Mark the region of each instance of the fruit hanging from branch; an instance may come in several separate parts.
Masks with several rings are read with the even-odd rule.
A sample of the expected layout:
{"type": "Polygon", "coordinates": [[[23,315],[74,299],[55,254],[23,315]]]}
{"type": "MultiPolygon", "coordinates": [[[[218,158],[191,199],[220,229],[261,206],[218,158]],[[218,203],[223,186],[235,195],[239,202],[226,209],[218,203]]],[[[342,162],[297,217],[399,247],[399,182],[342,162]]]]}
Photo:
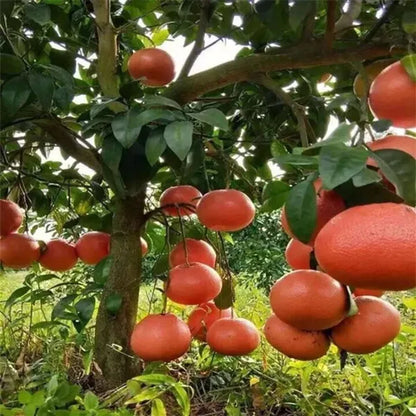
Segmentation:
{"type": "Polygon", "coordinates": [[[216,259],[216,254],[214,249],[211,245],[206,242],[202,240],[198,240],[189,238],[186,238],[184,241],[180,242],[174,247],[170,253],[169,258],[169,263],[171,267],[173,267],[187,263],[186,262],[186,253],[187,251],[188,259],[188,263],[197,262],[205,264],[215,269],[216,259]],[[186,251],[185,250],[185,245],[186,247],[186,251]]]}
{"type": "Polygon", "coordinates": [[[38,242],[30,236],[23,234],[17,234],[13,233],[1,238],[0,239],[0,260],[5,266],[16,269],[22,269],[30,266],[40,258],[40,247],[38,242]]]}
{"type": "Polygon", "coordinates": [[[0,236],[5,236],[9,234],[17,231],[21,225],[23,220],[23,210],[15,203],[9,200],[1,199],[0,202],[0,236]]]}
{"type": "Polygon", "coordinates": [[[311,255],[313,248],[309,245],[303,243],[295,239],[291,239],[288,244],[285,251],[285,257],[287,262],[291,268],[295,270],[302,269],[310,269],[311,267],[310,260],[311,262],[311,255]]]}
{"type": "Polygon", "coordinates": [[[56,239],[48,242],[45,247],[39,259],[39,263],[45,268],[52,271],[56,271],[60,272],[69,270],[77,264],[78,256],[76,250],[73,244],[71,244],[66,241],[62,239],[56,239]]]}
{"type": "Polygon", "coordinates": [[[163,192],[160,198],[160,205],[165,215],[174,217],[191,215],[195,213],[197,206],[202,195],[195,187],[188,185],[181,185],[177,186],[174,186],[167,189],[163,192]]]}
{"type": "Polygon", "coordinates": [[[90,265],[94,265],[98,263],[103,259],[109,255],[110,249],[110,234],[102,232],[91,231],[84,234],[80,237],[75,246],[78,257],[85,263],[90,265]]]}

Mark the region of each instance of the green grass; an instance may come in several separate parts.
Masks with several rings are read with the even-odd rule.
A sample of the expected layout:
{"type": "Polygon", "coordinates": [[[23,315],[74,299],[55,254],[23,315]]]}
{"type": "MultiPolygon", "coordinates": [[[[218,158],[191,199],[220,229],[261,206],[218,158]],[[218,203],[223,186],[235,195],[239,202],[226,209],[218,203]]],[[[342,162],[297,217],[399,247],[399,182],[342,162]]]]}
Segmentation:
{"type": "MultiPolygon", "coordinates": [[[[372,354],[361,356],[349,355],[345,368],[341,370],[337,349],[333,346],[324,358],[311,362],[302,362],[286,358],[268,345],[264,338],[259,348],[250,356],[241,358],[223,357],[214,354],[203,344],[194,341],[191,352],[182,359],[168,365],[152,364],[148,366],[148,371],[167,371],[192,388],[192,407],[194,415],[222,414],[224,408],[229,416],[254,414],[275,416],[282,415],[410,416],[415,413],[416,403],[416,328],[416,300],[414,292],[388,293],[385,298],[399,308],[402,318],[402,332],[392,344],[372,354]]],[[[64,339],[57,328],[43,328],[35,331],[36,337],[32,337],[27,353],[32,376],[22,384],[31,387],[41,386],[56,371],[63,376],[68,369],[64,359],[70,350],[78,350],[85,361],[88,357],[92,342],[92,326],[84,335],[78,335],[72,328],[64,339]]],[[[13,322],[12,326],[6,324],[4,317],[0,315],[0,353],[15,361],[20,352],[28,325],[27,317],[31,309],[27,303],[23,308],[16,304],[11,311],[0,308],[13,322]]],[[[237,315],[252,320],[260,329],[271,312],[267,296],[263,291],[253,287],[237,287],[235,310],[237,315]]],[[[150,312],[160,312],[162,307],[160,292],[151,286],[146,286],[141,289],[138,320],[150,312]]],[[[14,274],[0,274],[0,302],[4,301],[23,281],[24,273],[14,274]]],[[[37,306],[33,311],[32,325],[50,316],[51,305],[44,305],[42,312],[37,306]]],[[[168,303],[168,309],[185,319],[192,308],[180,306],[168,303]]]]}

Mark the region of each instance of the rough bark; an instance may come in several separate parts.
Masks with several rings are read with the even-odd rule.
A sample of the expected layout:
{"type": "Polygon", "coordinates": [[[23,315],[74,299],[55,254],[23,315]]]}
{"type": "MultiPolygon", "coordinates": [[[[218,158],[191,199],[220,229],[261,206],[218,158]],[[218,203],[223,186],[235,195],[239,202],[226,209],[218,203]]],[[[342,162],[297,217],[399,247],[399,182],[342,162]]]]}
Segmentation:
{"type": "Polygon", "coordinates": [[[95,355],[96,361],[104,376],[104,382],[100,387],[106,389],[117,387],[128,379],[138,374],[140,368],[137,361],[132,356],[129,345],[130,337],[136,320],[141,276],[141,253],[140,236],[144,223],[144,200],[145,194],[144,190],[136,196],[117,200],[113,220],[113,228],[111,238],[111,247],[110,254],[112,258],[110,273],[103,292],[97,316],[95,339],[95,355]],[[106,306],[106,300],[108,296],[115,293],[122,297],[122,306],[115,316],[108,312],[106,306]],[[121,351],[116,350],[118,346],[122,347],[121,351]]]}

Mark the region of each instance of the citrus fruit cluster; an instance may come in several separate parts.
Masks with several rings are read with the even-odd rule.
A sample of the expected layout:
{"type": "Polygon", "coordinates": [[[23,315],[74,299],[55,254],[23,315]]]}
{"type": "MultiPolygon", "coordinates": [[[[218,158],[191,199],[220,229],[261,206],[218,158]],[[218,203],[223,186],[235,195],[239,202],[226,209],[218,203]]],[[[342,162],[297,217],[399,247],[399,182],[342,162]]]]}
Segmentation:
{"type": "MultiPolygon", "coordinates": [[[[66,241],[60,238],[52,240],[46,243],[40,243],[29,235],[25,234],[21,234],[17,232],[21,226],[23,221],[23,210],[15,203],[8,200],[0,200],[0,261],[4,266],[15,269],[20,269],[30,267],[34,262],[38,262],[46,269],[57,272],[61,272],[69,270],[74,267],[78,260],[78,258],[86,264],[92,265],[96,264],[109,255],[110,249],[110,234],[102,232],[95,232],[93,231],[83,234],[75,244],[66,241]]],[[[146,254],[148,250],[147,242],[141,237],[141,245],[142,255],[146,254]]]]}
{"type": "MultiPolygon", "coordinates": [[[[231,309],[220,310],[212,300],[222,291],[222,280],[215,268],[217,255],[215,250],[207,241],[185,238],[179,243],[169,253],[170,270],[165,287],[165,294],[171,301],[184,305],[197,305],[189,316],[187,324],[171,313],[151,314],[136,324],[131,339],[131,347],[135,354],[146,361],[169,361],[183,355],[189,349],[192,337],[208,343],[213,351],[228,355],[241,355],[250,353],[259,346],[260,338],[259,332],[252,322],[234,316],[231,309]]],[[[196,188],[187,185],[170,187],[160,197],[160,210],[167,216],[180,217],[195,214],[203,225],[212,231],[235,231],[243,229],[251,223],[255,214],[254,205],[244,193],[233,189],[215,190],[202,195],[196,188]]]]}

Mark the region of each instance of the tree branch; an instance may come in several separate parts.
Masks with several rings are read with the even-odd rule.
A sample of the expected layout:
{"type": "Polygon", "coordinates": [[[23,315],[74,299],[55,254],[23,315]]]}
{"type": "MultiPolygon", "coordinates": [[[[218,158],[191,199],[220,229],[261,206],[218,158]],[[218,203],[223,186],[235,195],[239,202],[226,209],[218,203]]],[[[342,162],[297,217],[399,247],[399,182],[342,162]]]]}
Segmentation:
{"type": "MultiPolygon", "coordinates": [[[[189,102],[202,95],[208,92],[213,91],[233,83],[245,81],[251,79],[253,73],[263,73],[281,70],[301,68],[306,68],[346,63],[391,56],[392,51],[390,45],[384,44],[366,46],[356,49],[333,51],[329,53],[322,51],[322,46],[310,48],[308,52],[305,51],[279,55],[273,55],[263,54],[253,55],[225,63],[216,67],[177,81],[167,88],[164,95],[177,101],[182,104],[189,102]]],[[[406,54],[405,48],[398,48],[393,52],[406,54]]]]}
{"type": "Polygon", "coordinates": [[[326,50],[328,50],[332,49],[334,38],[335,20],[336,16],[336,12],[337,0],[327,0],[327,9],[326,26],[326,30],[324,38],[324,46],[326,50]]]}
{"type": "Polygon", "coordinates": [[[357,19],[361,12],[362,4],[362,0],[350,0],[346,3],[348,4],[346,12],[341,15],[341,16],[335,24],[335,33],[337,33],[351,27],[355,19],[357,19]]]}
{"type": "Polygon", "coordinates": [[[90,168],[96,172],[101,174],[102,169],[98,153],[84,147],[79,144],[70,129],[61,124],[58,120],[49,118],[39,119],[33,122],[33,123],[41,128],[48,133],[51,140],[49,141],[60,147],[65,152],[79,162],[90,168]]]}
{"type": "Polygon", "coordinates": [[[98,81],[104,95],[108,97],[119,97],[118,84],[118,78],[116,74],[117,64],[117,35],[111,20],[110,9],[110,0],[92,0],[98,36],[98,58],[97,71],[98,81]]]}
{"type": "Polygon", "coordinates": [[[178,80],[188,76],[191,69],[196,60],[204,48],[204,39],[206,31],[212,11],[211,0],[201,0],[201,4],[202,2],[200,13],[199,26],[194,45],[189,55],[186,60],[178,77],[178,80]]]}
{"type": "Polygon", "coordinates": [[[308,139],[306,125],[306,117],[302,106],[297,103],[293,101],[289,94],[282,90],[279,86],[275,81],[264,74],[258,74],[253,75],[252,80],[262,85],[271,91],[287,105],[290,107],[293,113],[296,118],[298,123],[298,127],[302,146],[307,148],[308,144],[308,139]]]}

